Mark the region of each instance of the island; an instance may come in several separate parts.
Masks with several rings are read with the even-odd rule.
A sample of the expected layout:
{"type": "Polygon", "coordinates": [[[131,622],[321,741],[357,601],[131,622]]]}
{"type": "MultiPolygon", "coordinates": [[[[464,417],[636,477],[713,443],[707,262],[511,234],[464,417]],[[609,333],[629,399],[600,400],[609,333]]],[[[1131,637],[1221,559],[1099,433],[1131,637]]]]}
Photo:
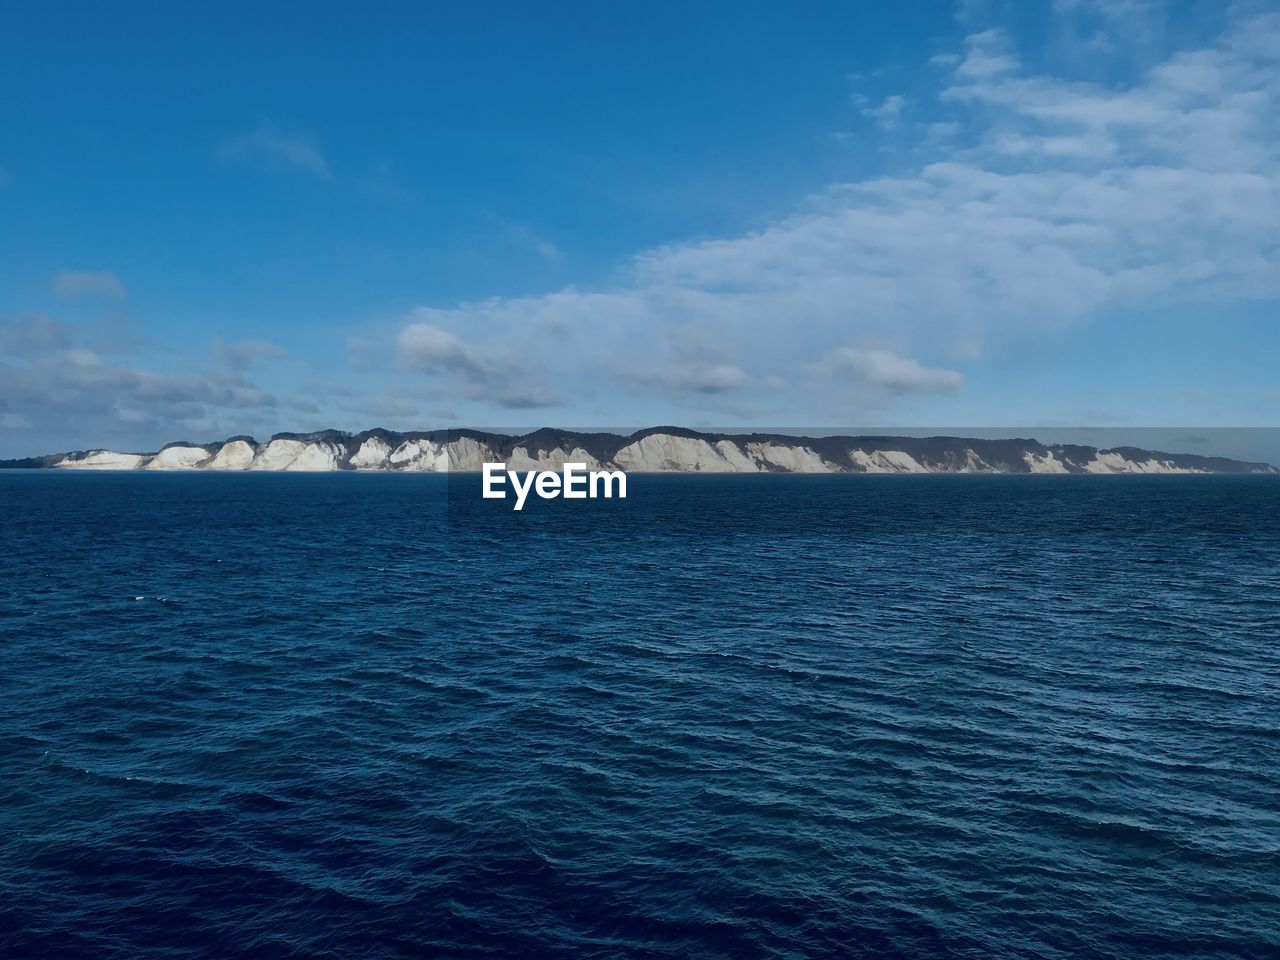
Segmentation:
{"type": "Polygon", "coordinates": [[[470,429],[398,432],[378,428],[357,433],[329,430],[310,433],[278,433],[263,443],[244,435],[213,443],[175,442],[149,453],[95,449],[0,461],[0,468],[43,468],[89,470],[326,471],[479,472],[485,463],[501,463],[511,470],[560,470],[566,462],[585,464],[586,468],[638,472],[925,474],[936,473],[1075,474],[1275,474],[1278,469],[1270,464],[1188,454],[1174,454],[1123,446],[1105,449],[1073,444],[1047,444],[1031,439],[981,439],[946,436],[798,436],[768,433],[725,434],[662,425],[627,434],[541,429],[518,436],[470,429]]]}

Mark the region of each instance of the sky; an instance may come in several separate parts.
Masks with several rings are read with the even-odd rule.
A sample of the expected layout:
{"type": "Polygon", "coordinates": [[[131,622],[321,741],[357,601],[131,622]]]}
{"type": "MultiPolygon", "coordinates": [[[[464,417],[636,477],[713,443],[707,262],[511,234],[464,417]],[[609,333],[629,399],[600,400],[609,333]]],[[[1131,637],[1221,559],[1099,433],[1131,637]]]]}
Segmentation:
{"type": "Polygon", "coordinates": [[[1277,427],[1280,387],[1280,9],[1273,3],[1054,0],[885,3],[335,4],[221,4],[204,12],[171,4],[52,2],[8,9],[0,55],[0,458],[97,447],[136,450],[279,431],[681,425],[722,429],[880,427],[1277,427]]]}

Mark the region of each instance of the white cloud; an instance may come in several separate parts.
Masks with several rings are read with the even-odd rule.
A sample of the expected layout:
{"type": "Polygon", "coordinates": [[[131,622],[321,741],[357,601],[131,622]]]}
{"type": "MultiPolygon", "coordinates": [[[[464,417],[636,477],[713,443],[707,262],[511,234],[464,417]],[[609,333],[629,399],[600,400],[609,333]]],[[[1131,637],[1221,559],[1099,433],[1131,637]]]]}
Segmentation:
{"type": "Polygon", "coordinates": [[[485,359],[479,351],[463,344],[456,336],[432,324],[423,322],[411,324],[403,330],[399,338],[400,355],[408,365],[428,373],[453,372],[471,376],[487,376],[497,372],[497,365],[485,359]]]}
{"type": "Polygon", "coordinates": [[[906,99],[900,95],[889,95],[876,106],[864,106],[862,110],[863,115],[887,129],[897,125],[907,105],[906,99]]]}
{"type": "Polygon", "coordinates": [[[443,312],[424,309],[415,311],[416,321],[401,330],[397,343],[398,355],[403,365],[427,374],[443,378],[441,396],[456,395],[488,402],[507,409],[524,409],[555,406],[562,402],[558,393],[546,385],[544,378],[536,376],[531,366],[536,360],[532,353],[525,362],[510,344],[487,348],[467,344],[437,323],[449,316],[443,312]]]}
{"type": "Polygon", "coordinates": [[[927,368],[914,361],[883,350],[864,351],[847,348],[839,348],[825,355],[822,366],[837,376],[850,376],[861,382],[893,392],[928,393],[957,393],[963,386],[962,374],[951,370],[927,368]]]}
{"type": "Polygon", "coordinates": [[[563,252],[554,243],[542,236],[526,224],[504,222],[505,233],[508,239],[517,245],[532,251],[548,261],[559,261],[563,256],[563,252]]]}
{"type": "Polygon", "coordinates": [[[1128,86],[1104,86],[1029,72],[1005,33],[989,29],[968,38],[962,59],[936,59],[945,76],[938,97],[962,151],[919,124],[923,165],[900,176],[833,184],[792,216],[742,236],[663,245],[637,255],[613,288],[592,291],[569,288],[547,296],[479,301],[430,312],[432,330],[402,339],[401,350],[436,371],[447,369],[468,383],[493,379],[494,364],[530,384],[554,382],[581,393],[607,391],[617,380],[698,406],[711,394],[732,394],[770,377],[782,378],[777,410],[809,418],[816,409],[852,417],[894,396],[959,390],[963,365],[996,343],[1045,335],[1125,309],[1280,297],[1280,118],[1280,48],[1259,38],[1280,36],[1280,13],[1237,22],[1211,47],[1179,52],[1141,71],[1128,86]],[[825,402],[839,381],[856,373],[864,386],[833,411],[825,402]],[[690,344],[690,329],[719,347],[714,354],[690,344]],[[717,369],[740,371],[717,380],[698,375],[717,369]]]}
{"type": "Polygon", "coordinates": [[[56,294],[63,299],[89,298],[123,300],[126,296],[125,287],[113,272],[104,270],[63,270],[56,276],[54,286],[56,294]]]}
{"type": "Polygon", "coordinates": [[[955,65],[956,76],[966,80],[989,80],[1015,72],[1018,67],[1018,62],[1011,52],[1011,42],[1004,31],[996,28],[969,35],[966,41],[967,54],[955,65]]]}
{"type": "Polygon", "coordinates": [[[632,382],[643,387],[656,387],[678,394],[694,393],[703,394],[715,394],[739,389],[747,383],[749,377],[741,368],[733,364],[719,363],[691,363],[670,365],[633,371],[627,375],[632,382]]]}
{"type": "Polygon", "coordinates": [[[419,416],[419,407],[412,399],[389,391],[384,391],[370,401],[363,404],[359,407],[360,412],[378,419],[397,422],[419,416]]]}
{"type": "MultiPolygon", "coordinates": [[[[153,448],[159,443],[183,437],[190,439],[217,439],[272,421],[281,402],[271,393],[235,375],[203,373],[170,374],[108,361],[88,349],[72,349],[43,354],[23,362],[0,362],[0,409],[9,424],[28,423],[44,449],[24,451],[28,454],[113,444],[131,448],[153,448]]],[[[11,455],[24,452],[8,448],[11,455]]]]}
{"type": "Polygon", "coordinates": [[[248,162],[271,168],[290,168],[304,171],[324,180],[332,180],[333,176],[328,162],[308,137],[296,132],[287,132],[269,122],[264,121],[251,133],[225,141],[220,148],[220,153],[224,159],[248,162]]]}
{"type": "MultiPolygon", "coordinates": [[[[94,344],[115,339],[94,323],[70,325],[51,317],[35,314],[0,322],[0,425],[23,436],[0,435],[0,456],[32,455],[101,445],[130,450],[153,449],[173,439],[210,440],[263,429],[271,433],[282,422],[294,427],[296,411],[317,412],[315,407],[297,398],[282,398],[250,381],[235,369],[223,371],[194,370],[161,372],[136,361],[105,356],[94,344]]],[[[262,353],[262,345],[236,344],[250,353],[262,353]]]]}
{"type": "Polygon", "coordinates": [[[246,369],[264,360],[282,360],[288,357],[287,351],[281,346],[262,339],[252,339],[231,343],[227,343],[215,338],[213,345],[213,353],[216,359],[225,365],[236,370],[246,369]]]}
{"type": "Polygon", "coordinates": [[[30,314],[14,320],[0,321],[0,351],[13,356],[29,356],[49,353],[68,347],[71,342],[71,330],[66,324],[54,318],[41,314],[30,314]]]}

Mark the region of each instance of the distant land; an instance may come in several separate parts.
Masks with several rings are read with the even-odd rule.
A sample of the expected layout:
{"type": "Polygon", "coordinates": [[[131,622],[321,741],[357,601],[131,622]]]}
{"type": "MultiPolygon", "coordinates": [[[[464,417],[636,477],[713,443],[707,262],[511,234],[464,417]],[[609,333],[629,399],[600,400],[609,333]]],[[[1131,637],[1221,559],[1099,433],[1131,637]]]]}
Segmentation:
{"type": "Polygon", "coordinates": [[[1030,439],[975,439],[958,437],[846,436],[807,437],[762,433],[740,434],[706,433],[678,427],[653,427],[629,434],[576,432],[545,428],[518,436],[467,429],[409,432],[374,429],[355,434],[332,430],[303,434],[279,433],[262,443],[244,435],[213,443],[174,442],[151,454],[94,449],[0,462],[0,468],[47,468],[89,470],[327,471],[477,472],[485,462],[503,462],[511,470],[560,469],[565,462],[581,462],[591,469],[620,469],[633,472],[820,473],[1197,474],[1255,474],[1280,472],[1273,465],[1224,458],[1160,452],[1124,446],[1105,449],[1073,444],[1046,444],[1030,439]]]}

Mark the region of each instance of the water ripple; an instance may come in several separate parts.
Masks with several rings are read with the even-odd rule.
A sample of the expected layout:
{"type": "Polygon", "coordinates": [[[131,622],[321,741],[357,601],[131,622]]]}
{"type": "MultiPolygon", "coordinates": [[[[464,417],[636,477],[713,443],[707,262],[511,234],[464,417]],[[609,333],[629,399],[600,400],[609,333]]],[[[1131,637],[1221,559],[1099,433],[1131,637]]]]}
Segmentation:
{"type": "Polygon", "coordinates": [[[1245,478],[1068,478],[1039,504],[1044,478],[633,477],[629,500],[583,518],[532,504],[527,518],[483,511],[439,477],[131,476],[6,473],[0,484],[0,957],[858,957],[1280,957],[1280,653],[1279,482],[1245,478]]]}

